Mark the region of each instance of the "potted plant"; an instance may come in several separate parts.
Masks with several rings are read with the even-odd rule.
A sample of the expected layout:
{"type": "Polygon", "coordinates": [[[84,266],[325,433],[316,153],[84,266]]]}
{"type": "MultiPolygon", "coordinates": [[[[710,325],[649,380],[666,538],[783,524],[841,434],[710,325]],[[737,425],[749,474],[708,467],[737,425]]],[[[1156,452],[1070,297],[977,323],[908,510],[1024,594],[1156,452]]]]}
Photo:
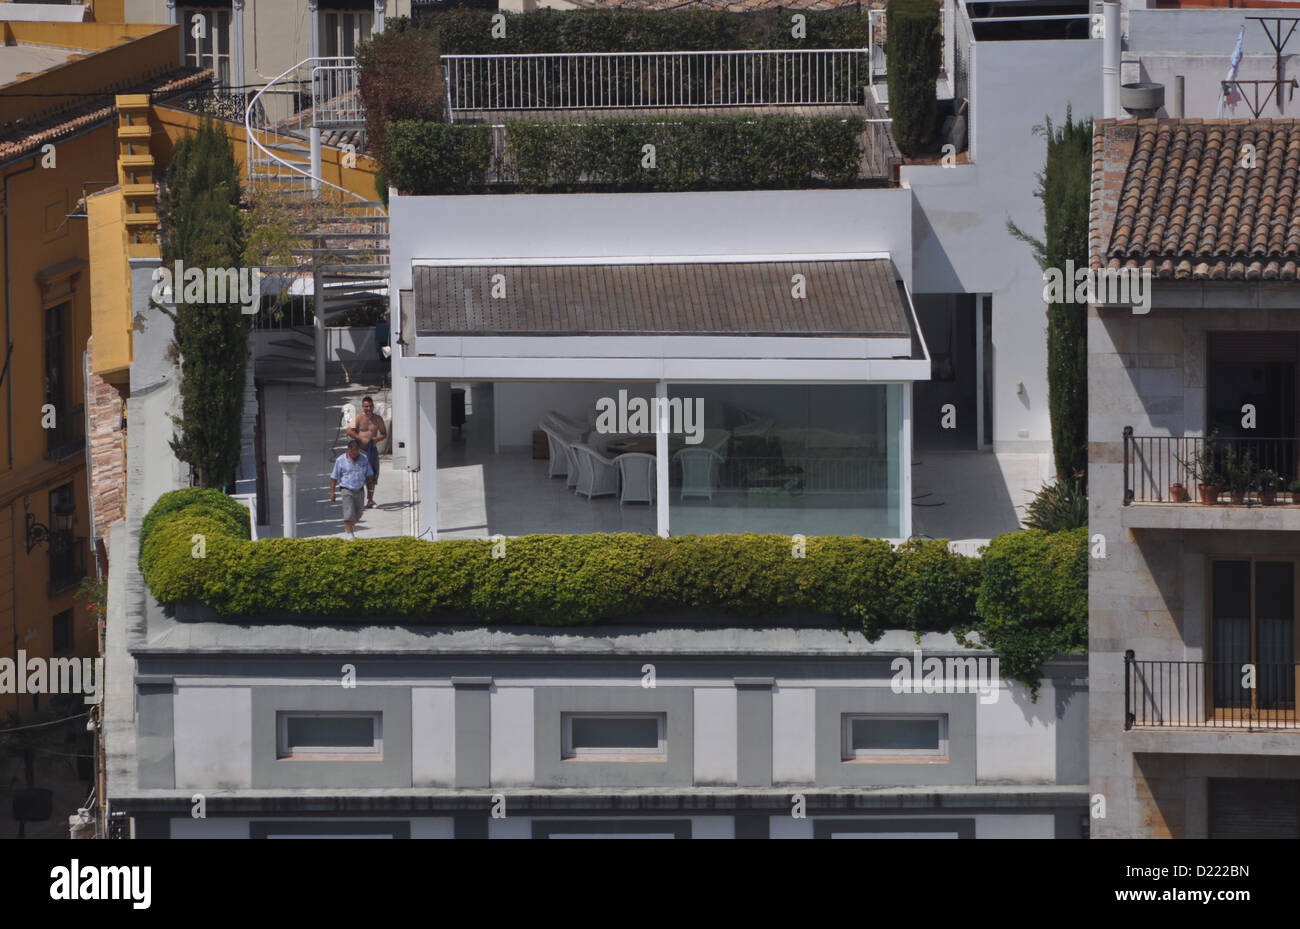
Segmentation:
{"type": "Polygon", "coordinates": [[[1272,505],[1276,503],[1277,494],[1282,482],[1281,476],[1275,471],[1271,469],[1263,469],[1256,475],[1256,486],[1258,490],[1260,502],[1264,505],[1272,505]]]}
{"type": "Polygon", "coordinates": [[[1235,448],[1229,447],[1223,458],[1223,478],[1230,495],[1230,500],[1233,505],[1243,505],[1246,501],[1246,496],[1256,482],[1256,471],[1252,454],[1248,452],[1239,456],[1235,448]]]}
{"type": "MultiPolygon", "coordinates": [[[[1175,456],[1188,473],[1189,477],[1197,483],[1198,492],[1200,503],[1206,505],[1216,504],[1222,487],[1222,481],[1214,451],[1214,433],[1201,440],[1194,456],[1189,462],[1175,456]]],[[[1171,485],[1171,499],[1178,502],[1174,497],[1174,487],[1171,485]]]]}
{"type": "Polygon", "coordinates": [[[1169,496],[1170,502],[1177,503],[1184,503],[1188,502],[1190,498],[1186,485],[1180,482],[1174,482],[1169,485],[1169,496]]]}

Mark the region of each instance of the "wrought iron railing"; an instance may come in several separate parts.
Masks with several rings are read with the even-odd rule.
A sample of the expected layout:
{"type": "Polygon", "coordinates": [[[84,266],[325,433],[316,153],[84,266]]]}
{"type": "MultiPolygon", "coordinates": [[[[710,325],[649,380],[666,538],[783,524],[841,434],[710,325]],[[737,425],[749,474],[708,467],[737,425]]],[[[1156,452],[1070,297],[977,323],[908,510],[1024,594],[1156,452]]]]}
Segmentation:
{"type": "Polygon", "coordinates": [[[452,111],[562,109],[591,109],[844,104],[858,104],[868,77],[867,49],[822,49],[818,50],[768,50],[633,52],[490,55],[446,55],[442,58],[447,71],[447,91],[452,111]]]}
{"type": "Polygon", "coordinates": [[[83,406],[69,411],[58,410],[54,426],[46,430],[47,448],[47,460],[60,461],[81,453],[85,447],[85,411],[83,406]]]}
{"type": "Polygon", "coordinates": [[[1296,708],[1296,692],[1300,666],[1293,662],[1207,661],[1137,660],[1132,649],[1124,657],[1125,728],[1200,728],[1257,730],[1300,729],[1296,708]]]}
{"type": "Polygon", "coordinates": [[[1236,502],[1248,504],[1264,504],[1288,501],[1300,502],[1300,494],[1287,494],[1287,486],[1300,475],[1300,438],[1281,437],[1219,438],[1133,435],[1132,427],[1124,427],[1124,503],[1201,502],[1198,484],[1218,485],[1207,502],[1236,502]],[[1238,469],[1253,473],[1244,490],[1238,490],[1241,499],[1234,500],[1233,485],[1224,472],[1234,465],[1238,469]],[[1260,483],[1260,474],[1270,470],[1277,478],[1272,490],[1260,483]],[[1213,482],[1201,482],[1202,470],[1207,463],[1217,475],[1213,482]]]}

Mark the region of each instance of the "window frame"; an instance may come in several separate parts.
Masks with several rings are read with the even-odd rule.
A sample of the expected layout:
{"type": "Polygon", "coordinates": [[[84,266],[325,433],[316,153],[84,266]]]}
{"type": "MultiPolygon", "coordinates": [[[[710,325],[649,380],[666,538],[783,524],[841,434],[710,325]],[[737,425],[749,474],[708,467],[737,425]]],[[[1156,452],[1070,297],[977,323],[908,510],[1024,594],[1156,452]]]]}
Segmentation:
{"type": "Polygon", "coordinates": [[[563,761],[596,762],[667,762],[667,712],[627,712],[573,711],[561,713],[561,726],[562,736],[561,757],[563,761]],[[657,747],[653,747],[585,748],[573,744],[573,720],[592,718],[607,720],[653,718],[657,724],[657,747]]]}
{"type": "Polygon", "coordinates": [[[280,710],[276,716],[276,759],[287,761],[383,761],[383,711],[344,711],[280,710]],[[290,746],[288,732],[289,720],[295,718],[369,718],[372,722],[372,743],[371,747],[357,746],[290,746]]]}
{"type": "Polygon", "coordinates": [[[868,763],[886,761],[929,762],[947,762],[950,756],[949,717],[947,713],[870,713],[850,712],[841,714],[840,732],[841,736],[840,754],[842,763],[868,763]],[[886,721],[895,720],[918,721],[934,720],[938,722],[938,740],[936,749],[854,749],[852,739],[853,723],[859,720],[886,721]]]}
{"type": "Polygon", "coordinates": [[[233,8],[228,5],[178,6],[176,14],[180,27],[181,59],[183,65],[199,68],[211,67],[216,85],[229,88],[233,83],[242,84],[243,78],[231,75],[233,46],[235,42],[233,8]],[[207,27],[212,49],[210,53],[204,51],[203,42],[192,37],[192,17],[195,13],[207,16],[207,27]],[[218,27],[219,18],[224,12],[226,19],[225,27],[218,27]],[[205,57],[213,59],[210,66],[204,63],[205,57]],[[195,42],[193,52],[188,48],[191,41],[195,42]],[[225,77],[221,70],[224,63],[225,77]]]}
{"type": "Polygon", "coordinates": [[[52,653],[56,655],[64,655],[74,651],[76,638],[74,612],[71,608],[54,613],[51,623],[51,645],[52,653]],[[66,623],[66,642],[60,644],[60,627],[61,621],[66,623]]]}
{"type": "Polygon", "coordinates": [[[1263,719],[1296,721],[1300,696],[1300,555],[1244,553],[1211,553],[1206,556],[1203,609],[1205,645],[1204,704],[1208,718],[1215,722],[1263,719]],[[1292,568],[1292,685],[1293,703],[1291,707],[1265,708],[1260,707],[1260,690],[1258,676],[1255,687],[1251,688],[1250,707],[1218,705],[1215,695],[1215,674],[1219,660],[1215,651],[1216,623],[1214,604],[1214,564],[1221,562],[1245,562],[1249,565],[1250,586],[1248,607],[1250,624],[1250,663],[1258,670],[1261,663],[1258,651],[1258,621],[1256,599],[1256,565],[1261,562],[1290,564],[1292,568]]]}

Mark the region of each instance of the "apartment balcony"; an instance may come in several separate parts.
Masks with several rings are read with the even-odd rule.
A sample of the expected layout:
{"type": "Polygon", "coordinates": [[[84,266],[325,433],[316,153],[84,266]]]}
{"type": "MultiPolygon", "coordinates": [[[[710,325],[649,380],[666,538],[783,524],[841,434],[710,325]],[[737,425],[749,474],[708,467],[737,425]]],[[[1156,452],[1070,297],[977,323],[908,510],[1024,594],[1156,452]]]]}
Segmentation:
{"type": "Polygon", "coordinates": [[[1187,754],[1225,754],[1300,755],[1300,720],[1296,708],[1297,684],[1300,680],[1300,665],[1293,662],[1250,662],[1249,658],[1219,661],[1139,660],[1132,649],[1124,657],[1125,740],[1134,751],[1187,754]]]}
{"type": "Polygon", "coordinates": [[[58,410],[56,425],[46,431],[47,449],[47,459],[51,461],[62,461],[81,453],[85,447],[85,409],[80,407],[66,412],[58,410]]]}
{"type": "Polygon", "coordinates": [[[1133,435],[1132,427],[1124,427],[1124,493],[1121,523],[1125,528],[1173,530],[1246,530],[1257,531],[1300,530],[1300,490],[1289,489],[1300,475],[1300,437],[1214,438],[1133,435]]]}

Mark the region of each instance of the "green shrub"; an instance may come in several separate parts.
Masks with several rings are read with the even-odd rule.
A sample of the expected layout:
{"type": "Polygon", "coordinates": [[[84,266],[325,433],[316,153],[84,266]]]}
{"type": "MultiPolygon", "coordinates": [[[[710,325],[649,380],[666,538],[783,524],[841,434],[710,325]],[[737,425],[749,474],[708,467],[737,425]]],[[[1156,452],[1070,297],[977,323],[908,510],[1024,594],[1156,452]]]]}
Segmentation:
{"type": "Polygon", "coordinates": [[[445,54],[497,54],[585,52],[824,48],[866,49],[869,38],[868,17],[852,7],[825,11],[799,10],[806,18],[806,36],[800,40],[792,37],[792,11],[775,9],[743,13],[694,9],[666,11],[540,9],[530,13],[505,13],[505,37],[492,37],[492,11],[461,8],[436,12],[420,20],[423,27],[439,31],[445,54]]]}
{"type": "Polygon", "coordinates": [[[982,558],[982,577],[976,606],[979,640],[998,653],[1001,673],[1026,682],[1036,700],[1041,664],[1058,655],[1086,651],[1088,632],[1088,537],[1086,528],[1051,534],[1032,529],[993,538],[982,558]]]}
{"type": "Polygon", "coordinates": [[[432,122],[398,121],[389,125],[387,156],[384,172],[396,188],[405,193],[434,194],[475,192],[483,188],[492,155],[491,128],[479,125],[458,125],[432,122]]]}
{"type": "MultiPolygon", "coordinates": [[[[561,192],[583,189],[626,191],[672,191],[726,189],[782,189],[818,186],[849,186],[857,182],[861,160],[860,137],[865,125],[861,118],[764,116],[690,116],[664,122],[619,118],[580,123],[507,121],[505,155],[496,167],[502,191],[561,192]],[[654,145],[654,167],[647,167],[645,145],[654,145]]],[[[485,126],[402,121],[390,125],[388,175],[399,190],[408,195],[480,192],[485,189],[493,159],[490,130],[485,126]]]]}
{"type": "Polygon", "coordinates": [[[368,151],[383,167],[389,163],[387,133],[391,123],[401,120],[438,122],[444,119],[444,92],[441,53],[436,31],[407,28],[404,20],[388,27],[365,41],[357,48],[358,92],[364,105],[368,151]]]}
{"type": "Polygon", "coordinates": [[[859,623],[872,641],[887,629],[975,633],[1001,656],[1004,672],[1036,687],[1042,660],[1084,647],[1087,628],[1086,530],[1050,535],[1032,530],[998,537],[982,560],[951,553],[944,540],[912,540],[895,549],[885,540],[836,536],[807,538],[805,557],[793,557],[789,536],[746,534],[664,538],[638,534],[538,535],[508,539],[506,558],[492,558],[492,541],[480,540],[429,541],[401,538],[349,542],[339,539],[272,539],[249,543],[246,509],[215,491],[183,490],[162,496],[141,527],[141,571],[156,600],[165,604],[201,603],[229,617],[291,612],[311,617],[389,616],[420,623],[461,616],[487,623],[577,626],[647,614],[701,610],[722,612],[752,619],[804,613],[859,623]],[[207,557],[194,558],[193,536],[205,536],[207,557]]]}
{"type": "Polygon", "coordinates": [[[1077,476],[1068,480],[1056,478],[1049,484],[1045,484],[1035,495],[1028,505],[1024,525],[1030,529],[1039,529],[1049,532],[1058,532],[1086,527],[1088,522],[1088,502],[1081,478],[1077,476]]]}
{"type": "Polygon", "coordinates": [[[903,154],[911,156],[927,151],[937,128],[936,82],[941,68],[942,40],[939,30],[940,7],[931,0],[889,0],[886,15],[887,26],[886,49],[889,108],[894,138],[903,154]]]}

